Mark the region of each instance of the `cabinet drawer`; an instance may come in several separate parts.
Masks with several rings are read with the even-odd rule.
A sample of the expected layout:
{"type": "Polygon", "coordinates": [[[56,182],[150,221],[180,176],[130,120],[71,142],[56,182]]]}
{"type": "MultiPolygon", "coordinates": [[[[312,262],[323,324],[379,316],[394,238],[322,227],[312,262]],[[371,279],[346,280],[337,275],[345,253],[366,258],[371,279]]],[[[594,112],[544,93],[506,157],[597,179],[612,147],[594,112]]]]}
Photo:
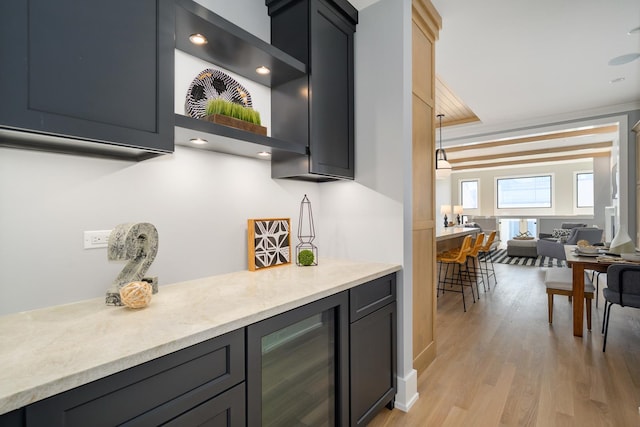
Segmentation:
{"type": "Polygon", "coordinates": [[[396,300],[396,274],[391,274],[350,289],[350,322],[354,322],[359,319],[396,300]]]}
{"type": "Polygon", "coordinates": [[[60,394],[28,406],[26,412],[27,424],[31,426],[113,426],[129,421],[147,412],[154,421],[149,423],[131,423],[137,425],[152,425],[169,420],[181,414],[244,380],[244,330],[238,330],[187,348],[60,394]],[[171,401],[172,413],[167,412],[166,408],[157,408],[171,401]]]}
{"type": "MultiPolygon", "coordinates": [[[[200,426],[215,427],[244,427],[246,423],[245,384],[244,382],[218,396],[209,400],[181,415],[162,425],[168,427],[196,427],[200,426]]],[[[138,425],[158,425],[146,422],[138,425]]]]}

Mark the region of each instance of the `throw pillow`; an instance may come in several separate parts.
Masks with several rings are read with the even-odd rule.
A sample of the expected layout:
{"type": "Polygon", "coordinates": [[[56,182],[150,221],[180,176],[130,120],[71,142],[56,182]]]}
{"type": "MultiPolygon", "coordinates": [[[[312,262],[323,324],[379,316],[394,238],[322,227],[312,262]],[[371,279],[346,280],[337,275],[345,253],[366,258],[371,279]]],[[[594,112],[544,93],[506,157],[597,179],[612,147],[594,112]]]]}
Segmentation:
{"type": "Polygon", "coordinates": [[[570,229],[554,229],[552,233],[552,237],[558,239],[559,242],[564,243],[568,240],[567,239],[572,232],[572,230],[570,229]]]}

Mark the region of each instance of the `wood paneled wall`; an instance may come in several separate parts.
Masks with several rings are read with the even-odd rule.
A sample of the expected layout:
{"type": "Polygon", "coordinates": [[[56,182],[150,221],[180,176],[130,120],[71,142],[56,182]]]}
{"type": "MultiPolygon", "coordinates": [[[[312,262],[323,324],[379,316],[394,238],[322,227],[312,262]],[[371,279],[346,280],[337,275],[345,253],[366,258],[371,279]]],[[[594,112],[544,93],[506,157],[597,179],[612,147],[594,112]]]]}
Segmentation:
{"type": "Polygon", "coordinates": [[[435,169],[434,165],[435,145],[435,45],[441,25],[441,17],[429,0],[412,0],[412,115],[413,119],[412,150],[413,221],[412,226],[413,252],[413,352],[414,368],[420,373],[436,358],[436,286],[435,237],[436,230],[435,205],[435,169]]]}

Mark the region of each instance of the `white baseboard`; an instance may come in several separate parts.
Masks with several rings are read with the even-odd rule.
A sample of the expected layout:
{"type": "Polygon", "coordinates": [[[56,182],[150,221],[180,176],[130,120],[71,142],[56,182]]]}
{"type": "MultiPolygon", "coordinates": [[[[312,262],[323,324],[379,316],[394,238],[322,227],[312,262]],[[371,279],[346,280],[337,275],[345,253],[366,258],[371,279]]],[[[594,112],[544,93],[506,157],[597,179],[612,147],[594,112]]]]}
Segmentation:
{"type": "Polygon", "coordinates": [[[417,370],[412,370],[405,378],[397,377],[397,392],[394,407],[404,412],[408,412],[418,399],[419,395],[417,391],[417,370]]]}

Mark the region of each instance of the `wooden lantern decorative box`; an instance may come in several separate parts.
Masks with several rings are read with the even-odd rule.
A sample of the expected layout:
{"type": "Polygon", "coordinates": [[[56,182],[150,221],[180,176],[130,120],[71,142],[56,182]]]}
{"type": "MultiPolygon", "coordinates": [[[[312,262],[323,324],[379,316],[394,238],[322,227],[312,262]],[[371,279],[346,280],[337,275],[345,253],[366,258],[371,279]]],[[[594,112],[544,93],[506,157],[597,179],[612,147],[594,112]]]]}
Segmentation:
{"type": "Polygon", "coordinates": [[[267,135],[267,128],[262,126],[231,117],[219,114],[214,114],[205,116],[206,120],[214,123],[235,128],[246,131],[265,136],[267,135]]]}

